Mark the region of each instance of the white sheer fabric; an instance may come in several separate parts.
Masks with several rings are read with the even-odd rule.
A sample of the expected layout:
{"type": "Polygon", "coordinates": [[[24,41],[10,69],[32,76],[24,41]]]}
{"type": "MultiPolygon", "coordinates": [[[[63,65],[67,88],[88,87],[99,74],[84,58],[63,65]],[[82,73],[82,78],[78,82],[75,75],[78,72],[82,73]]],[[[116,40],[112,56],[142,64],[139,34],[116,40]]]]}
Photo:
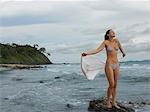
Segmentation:
{"type": "Polygon", "coordinates": [[[81,69],[83,73],[86,77],[88,80],[94,80],[94,79],[99,72],[102,72],[103,74],[104,70],[105,63],[96,57],[97,56],[91,55],[87,55],[89,56],[83,56],[85,57],[81,56],[81,69]]]}

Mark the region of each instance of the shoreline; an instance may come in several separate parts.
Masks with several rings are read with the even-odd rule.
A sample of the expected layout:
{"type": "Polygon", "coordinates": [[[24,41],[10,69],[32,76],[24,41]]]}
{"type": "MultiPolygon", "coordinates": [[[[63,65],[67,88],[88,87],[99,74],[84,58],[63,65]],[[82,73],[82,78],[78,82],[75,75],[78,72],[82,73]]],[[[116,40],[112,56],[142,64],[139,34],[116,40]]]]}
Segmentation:
{"type": "Polygon", "coordinates": [[[24,69],[37,68],[45,68],[43,66],[39,65],[33,65],[19,64],[0,64],[0,67],[10,68],[15,69],[24,69]]]}

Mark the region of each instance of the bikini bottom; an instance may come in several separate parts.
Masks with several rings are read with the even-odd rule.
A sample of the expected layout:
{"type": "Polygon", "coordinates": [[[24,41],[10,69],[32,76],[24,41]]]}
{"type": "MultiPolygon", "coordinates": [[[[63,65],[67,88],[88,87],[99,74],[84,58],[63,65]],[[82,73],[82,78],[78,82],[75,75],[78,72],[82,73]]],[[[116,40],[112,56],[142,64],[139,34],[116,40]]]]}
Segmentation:
{"type": "Polygon", "coordinates": [[[119,63],[114,63],[116,64],[105,64],[109,66],[114,70],[117,68],[119,68],[120,64],[119,66],[119,63]]]}

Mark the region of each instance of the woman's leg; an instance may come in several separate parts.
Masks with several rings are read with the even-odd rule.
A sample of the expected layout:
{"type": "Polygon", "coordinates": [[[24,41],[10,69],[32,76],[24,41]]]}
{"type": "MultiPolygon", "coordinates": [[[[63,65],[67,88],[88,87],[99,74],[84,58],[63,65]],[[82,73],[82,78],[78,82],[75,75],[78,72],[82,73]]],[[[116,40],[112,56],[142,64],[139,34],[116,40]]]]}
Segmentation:
{"type": "Polygon", "coordinates": [[[119,77],[120,72],[119,69],[119,65],[114,71],[114,86],[113,91],[112,104],[114,106],[117,108],[119,108],[117,105],[116,101],[117,91],[117,85],[119,77]]]}
{"type": "Polygon", "coordinates": [[[114,96],[113,93],[114,83],[114,79],[113,68],[112,70],[111,66],[107,65],[105,67],[105,72],[108,82],[109,82],[109,86],[107,92],[107,107],[110,108],[111,108],[110,98],[112,94],[113,97],[114,96]]]}

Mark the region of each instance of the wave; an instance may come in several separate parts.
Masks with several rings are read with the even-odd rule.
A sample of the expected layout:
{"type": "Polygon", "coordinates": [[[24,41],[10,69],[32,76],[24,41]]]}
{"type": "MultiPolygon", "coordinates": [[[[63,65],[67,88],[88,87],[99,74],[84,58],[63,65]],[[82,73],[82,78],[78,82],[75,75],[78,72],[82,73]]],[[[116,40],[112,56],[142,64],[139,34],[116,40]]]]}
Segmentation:
{"type": "Polygon", "coordinates": [[[140,77],[127,76],[122,76],[122,79],[130,82],[146,82],[144,83],[149,82],[150,82],[150,77],[142,77],[138,76],[140,77]]]}
{"type": "Polygon", "coordinates": [[[51,68],[53,69],[49,68],[48,67],[47,71],[55,73],[61,71],[58,69],[51,68]]]}
{"type": "Polygon", "coordinates": [[[137,69],[135,68],[140,69],[150,69],[150,65],[143,65],[137,64],[127,65],[123,65],[121,64],[120,68],[126,68],[137,69]]]}
{"type": "Polygon", "coordinates": [[[137,60],[133,61],[124,61],[119,63],[126,64],[145,64],[143,65],[147,64],[145,65],[150,65],[150,60],[142,60],[140,61],[137,60]]]}

